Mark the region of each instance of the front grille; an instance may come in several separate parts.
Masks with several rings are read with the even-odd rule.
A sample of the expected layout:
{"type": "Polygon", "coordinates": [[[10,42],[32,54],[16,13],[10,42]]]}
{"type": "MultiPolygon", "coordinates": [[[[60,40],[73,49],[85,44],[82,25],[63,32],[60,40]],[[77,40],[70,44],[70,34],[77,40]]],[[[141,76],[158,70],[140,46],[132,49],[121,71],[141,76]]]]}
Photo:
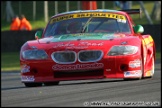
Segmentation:
{"type": "Polygon", "coordinates": [[[69,78],[84,77],[90,77],[99,76],[103,76],[104,69],[103,71],[103,69],[99,69],[97,70],[91,70],[77,71],[77,70],[75,71],[71,71],[61,72],[62,71],[58,72],[54,72],[54,78],[69,78]]]}
{"type": "Polygon", "coordinates": [[[103,52],[99,50],[82,50],[77,53],[73,51],[57,51],[52,53],[51,56],[54,61],[59,64],[68,64],[75,63],[78,58],[79,63],[80,62],[83,63],[92,62],[96,62],[100,60],[101,60],[102,56],[103,56],[103,52]]]}
{"type": "Polygon", "coordinates": [[[78,60],[81,62],[94,62],[98,61],[102,58],[103,54],[103,52],[99,50],[82,50],[84,51],[80,51],[78,54],[78,60]]]}
{"type": "Polygon", "coordinates": [[[57,63],[62,64],[67,64],[74,63],[75,62],[77,57],[76,58],[76,53],[73,51],[56,51],[58,52],[53,52],[51,55],[52,59],[57,63]]]}

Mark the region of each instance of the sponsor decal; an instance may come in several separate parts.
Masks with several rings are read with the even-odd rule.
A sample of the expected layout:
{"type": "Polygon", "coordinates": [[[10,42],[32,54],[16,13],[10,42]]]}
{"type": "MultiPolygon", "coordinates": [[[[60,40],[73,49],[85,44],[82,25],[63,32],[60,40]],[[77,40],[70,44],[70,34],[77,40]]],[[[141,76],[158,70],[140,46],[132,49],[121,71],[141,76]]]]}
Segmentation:
{"type": "Polygon", "coordinates": [[[143,44],[147,46],[148,48],[153,46],[153,40],[151,36],[149,36],[147,37],[142,40],[143,44]]]}
{"type": "Polygon", "coordinates": [[[84,69],[92,69],[103,68],[104,64],[102,63],[94,63],[92,64],[81,64],[67,65],[59,65],[57,64],[52,67],[53,70],[71,70],[84,69]]]}
{"type": "Polygon", "coordinates": [[[126,20],[118,19],[117,18],[117,22],[126,23],[126,20]]]}
{"type": "Polygon", "coordinates": [[[79,46],[103,46],[103,42],[98,43],[94,42],[93,43],[89,42],[81,42],[80,41],[79,46]]]}
{"type": "MultiPolygon", "coordinates": [[[[93,36],[94,35],[93,33],[76,33],[76,34],[71,34],[72,36],[93,36]]],[[[96,35],[96,34],[95,34],[96,35]]]]}
{"type": "Polygon", "coordinates": [[[141,65],[141,61],[139,59],[135,59],[137,60],[131,61],[129,63],[129,67],[134,68],[140,67],[141,65]]]}
{"type": "MultiPolygon", "coordinates": [[[[120,38],[125,37],[125,34],[119,33],[117,34],[107,34],[103,35],[102,39],[103,37],[105,40],[105,38],[109,39],[120,38]]],[[[127,44],[126,40],[125,43],[126,44],[127,44]]],[[[123,43],[122,41],[121,44],[123,43]]]]}
{"type": "Polygon", "coordinates": [[[21,76],[21,81],[26,81],[33,82],[35,80],[34,76],[21,76]]]}
{"type": "Polygon", "coordinates": [[[30,66],[26,65],[23,65],[21,68],[21,72],[24,73],[30,72],[30,66]]]}
{"type": "Polygon", "coordinates": [[[60,43],[54,46],[53,47],[53,48],[66,47],[73,47],[74,45],[75,44],[68,42],[70,43],[60,43]]]}
{"type": "Polygon", "coordinates": [[[94,42],[90,43],[92,42],[81,42],[77,45],[76,46],[72,43],[68,42],[70,43],[60,43],[55,46],[52,47],[55,48],[66,47],[67,49],[70,48],[76,49],[83,48],[81,49],[88,48],[90,46],[103,46],[103,42],[98,43],[94,42]]]}
{"type": "Polygon", "coordinates": [[[121,37],[119,38],[125,37],[125,34],[119,33],[118,34],[114,34],[115,37],[121,37]]]}
{"type": "Polygon", "coordinates": [[[50,21],[50,24],[52,24],[52,23],[60,21],[65,20],[76,18],[84,18],[93,16],[94,17],[103,17],[117,19],[122,22],[125,23],[126,21],[126,19],[124,15],[119,14],[109,13],[95,12],[89,12],[91,13],[87,12],[85,13],[79,13],[66,15],[55,17],[50,21]]]}
{"type": "Polygon", "coordinates": [[[124,77],[140,77],[142,75],[141,70],[136,70],[134,71],[128,71],[124,72],[124,77]]]}
{"type": "Polygon", "coordinates": [[[109,36],[114,37],[114,33],[109,33],[111,34],[104,34],[103,37],[111,37],[109,36]]]}
{"type": "Polygon", "coordinates": [[[150,36],[148,37],[150,42],[153,42],[153,38],[150,36]]]}

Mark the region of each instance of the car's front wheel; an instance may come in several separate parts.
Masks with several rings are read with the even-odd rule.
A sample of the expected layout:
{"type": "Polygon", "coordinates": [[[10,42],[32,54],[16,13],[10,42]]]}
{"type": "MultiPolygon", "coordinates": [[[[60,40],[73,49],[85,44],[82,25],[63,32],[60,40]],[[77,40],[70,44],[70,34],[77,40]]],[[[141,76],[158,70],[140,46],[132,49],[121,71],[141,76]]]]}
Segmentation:
{"type": "Polygon", "coordinates": [[[23,84],[27,87],[35,87],[42,86],[42,83],[25,83],[23,84]]]}

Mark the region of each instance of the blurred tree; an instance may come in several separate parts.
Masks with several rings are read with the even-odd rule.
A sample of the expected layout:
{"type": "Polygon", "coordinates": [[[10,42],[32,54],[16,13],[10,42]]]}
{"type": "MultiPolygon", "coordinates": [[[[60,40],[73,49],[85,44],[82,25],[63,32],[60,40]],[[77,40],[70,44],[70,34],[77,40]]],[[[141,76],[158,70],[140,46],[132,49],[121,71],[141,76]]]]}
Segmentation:
{"type": "Polygon", "coordinates": [[[58,14],[58,1],[55,1],[55,15],[58,14]]]}
{"type": "Polygon", "coordinates": [[[66,10],[68,13],[69,9],[69,1],[66,1],[66,10]]]}
{"type": "Polygon", "coordinates": [[[80,10],[81,8],[81,1],[78,1],[77,4],[77,9],[80,10]]]}
{"type": "Polygon", "coordinates": [[[36,17],[36,1],[33,1],[33,21],[35,21],[36,17]]]}
{"type": "Polygon", "coordinates": [[[152,10],[151,17],[156,20],[159,20],[161,17],[161,1],[155,1],[154,4],[154,6],[152,10]]]}
{"type": "Polygon", "coordinates": [[[153,24],[152,20],[147,10],[148,9],[145,9],[143,1],[139,1],[140,6],[146,17],[149,23],[149,24],[153,24]]]}
{"type": "Polygon", "coordinates": [[[7,22],[11,22],[11,19],[15,16],[14,13],[14,12],[11,5],[11,1],[6,1],[6,14],[7,22]]]}
{"type": "Polygon", "coordinates": [[[44,11],[45,21],[47,24],[48,20],[48,1],[44,1],[44,11]]]}
{"type": "Polygon", "coordinates": [[[123,10],[127,9],[131,9],[132,7],[132,1],[114,1],[113,5],[115,6],[113,6],[115,10],[116,8],[117,10],[117,7],[123,10]]]}

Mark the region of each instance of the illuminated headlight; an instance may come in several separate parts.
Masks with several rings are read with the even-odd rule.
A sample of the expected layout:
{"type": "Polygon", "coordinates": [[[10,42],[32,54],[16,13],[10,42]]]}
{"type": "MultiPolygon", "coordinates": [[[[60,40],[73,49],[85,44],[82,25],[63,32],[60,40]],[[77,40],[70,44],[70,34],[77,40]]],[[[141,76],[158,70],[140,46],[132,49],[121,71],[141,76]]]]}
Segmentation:
{"type": "Polygon", "coordinates": [[[138,51],[138,47],[134,46],[113,46],[108,53],[109,56],[113,56],[122,55],[129,55],[134,54],[138,51]]]}
{"type": "Polygon", "coordinates": [[[30,60],[34,60],[37,59],[35,60],[47,59],[48,56],[44,50],[25,50],[27,51],[23,51],[22,54],[23,58],[26,59],[30,60]]]}

